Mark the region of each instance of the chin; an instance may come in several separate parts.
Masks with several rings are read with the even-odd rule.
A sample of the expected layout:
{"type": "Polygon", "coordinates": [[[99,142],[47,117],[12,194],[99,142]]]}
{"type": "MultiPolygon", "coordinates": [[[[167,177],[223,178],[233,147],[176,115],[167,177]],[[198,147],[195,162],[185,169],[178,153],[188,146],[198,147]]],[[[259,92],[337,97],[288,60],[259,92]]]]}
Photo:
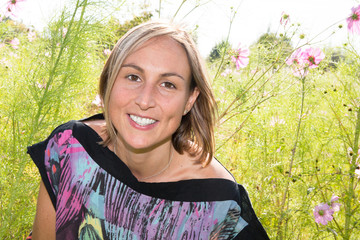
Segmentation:
{"type": "Polygon", "coordinates": [[[158,147],[168,142],[171,142],[171,137],[170,137],[160,141],[155,142],[153,141],[147,141],[143,139],[138,139],[138,141],[137,142],[134,138],[129,141],[127,141],[126,145],[128,146],[129,150],[136,152],[147,152],[157,148],[158,147]]]}

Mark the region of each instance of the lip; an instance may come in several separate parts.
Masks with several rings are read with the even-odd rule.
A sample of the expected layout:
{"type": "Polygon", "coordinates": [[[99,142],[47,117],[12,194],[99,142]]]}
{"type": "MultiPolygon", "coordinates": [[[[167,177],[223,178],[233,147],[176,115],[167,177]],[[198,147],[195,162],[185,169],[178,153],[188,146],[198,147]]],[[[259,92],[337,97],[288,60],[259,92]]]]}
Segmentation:
{"type": "Polygon", "coordinates": [[[130,125],[136,129],[143,130],[150,130],[154,128],[159,122],[159,121],[151,117],[143,116],[144,115],[132,114],[131,113],[127,114],[127,115],[130,125]],[[155,122],[151,124],[144,126],[138,124],[130,118],[130,115],[132,115],[143,118],[147,118],[150,119],[155,120],[155,122]]]}

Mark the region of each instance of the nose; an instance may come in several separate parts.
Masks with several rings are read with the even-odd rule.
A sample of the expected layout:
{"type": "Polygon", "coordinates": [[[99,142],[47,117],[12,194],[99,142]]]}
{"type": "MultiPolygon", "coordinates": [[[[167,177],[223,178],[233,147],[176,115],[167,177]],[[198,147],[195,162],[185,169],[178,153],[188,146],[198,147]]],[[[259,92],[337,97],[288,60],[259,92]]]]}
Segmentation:
{"type": "Polygon", "coordinates": [[[139,106],[141,110],[146,110],[155,106],[155,87],[149,84],[144,84],[141,88],[139,92],[138,90],[137,96],[135,100],[135,103],[139,106]]]}

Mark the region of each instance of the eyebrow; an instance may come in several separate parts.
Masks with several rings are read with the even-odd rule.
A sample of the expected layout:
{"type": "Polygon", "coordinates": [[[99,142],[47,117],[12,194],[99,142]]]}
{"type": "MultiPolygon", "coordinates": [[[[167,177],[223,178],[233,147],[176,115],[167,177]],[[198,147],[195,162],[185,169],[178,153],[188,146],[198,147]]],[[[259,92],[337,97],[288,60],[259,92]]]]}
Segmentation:
{"type": "MultiPolygon", "coordinates": [[[[168,77],[175,76],[180,78],[185,81],[184,77],[178,74],[173,72],[168,72],[170,73],[164,73],[160,75],[163,77],[168,77]]],[[[133,68],[137,70],[142,73],[146,72],[140,67],[134,64],[125,64],[121,67],[126,67],[133,68]]]]}

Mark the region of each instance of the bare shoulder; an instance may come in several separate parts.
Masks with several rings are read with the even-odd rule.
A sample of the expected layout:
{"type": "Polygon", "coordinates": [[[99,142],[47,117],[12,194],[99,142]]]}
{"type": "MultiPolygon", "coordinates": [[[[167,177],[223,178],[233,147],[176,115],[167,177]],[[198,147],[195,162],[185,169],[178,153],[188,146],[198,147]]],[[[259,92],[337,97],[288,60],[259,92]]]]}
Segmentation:
{"type": "Polygon", "coordinates": [[[184,179],[210,179],[208,178],[224,179],[236,182],[234,178],[231,174],[219,161],[214,158],[212,160],[207,166],[203,167],[196,157],[191,157],[185,154],[181,157],[183,157],[181,166],[178,166],[178,170],[183,169],[183,173],[185,172],[182,177],[184,179]],[[187,164],[184,163],[189,163],[187,164]]]}
{"type": "Polygon", "coordinates": [[[230,180],[235,182],[235,180],[233,176],[231,174],[219,161],[214,158],[209,164],[209,165],[204,168],[205,171],[209,178],[218,178],[230,180]]]}

